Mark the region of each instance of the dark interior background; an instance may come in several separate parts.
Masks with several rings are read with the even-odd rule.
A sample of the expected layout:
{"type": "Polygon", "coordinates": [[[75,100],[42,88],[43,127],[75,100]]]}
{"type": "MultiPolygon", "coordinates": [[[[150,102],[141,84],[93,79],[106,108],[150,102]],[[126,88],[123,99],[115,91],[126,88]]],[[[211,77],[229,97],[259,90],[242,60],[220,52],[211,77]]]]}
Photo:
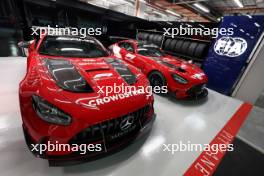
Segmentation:
{"type": "MultiPolygon", "coordinates": [[[[163,22],[157,22],[144,20],[139,18],[130,16],[117,12],[74,0],[58,0],[54,1],[42,0],[0,0],[0,56],[22,56],[21,48],[18,48],[17,43],[22,40],[30,40],[33,36],[29,35],[32,33],[31,26],[53,26],[57,25],[60,27],[77,27],[79,28],[84,27],[88,28],[92,27],[94,28],[98,27],[105,28],[103,35],[97,37],[106,47],[116,41],[110,37],[114,36],[130,38],[136,38],[138,31],[162,36],[164,27],[179,27],[179,25],[187,25],[191,24],[194,27],[199,27],[200,23],[169,22],[171,23],[163,22]]],[[[192,44],[192,41],[203,43],[204,46],[200,57],[204,57],[212,41],[212,37],[196,36],[191,36],[177,37],[178,40],[188,41],[185,43],[177,41],[167,41],[167,46],[165,41],[171,37],[167,37],[163,38],[164,41],[155,43],[161,46],[163,42],[162,48],[169,53],[173,55],[177,55],[187,59],[192,59],[193,55],[189,56],[185,54],[190,50],[185,48],[193,45],[197,48],[198,44],[192,44]],[[183,54],[175,51],[179,50],[184,50],[183,54]],[[179,49],[179,46],[177,50],[177,45],[181,44],[179,49]]],[[[209,28],[218,27],[219,23],[205,23],[201,25],[209,28]]],[[[146,41],[155,42],[160,37],[154,36],[152,38],[147,36],[146,41]]]]}

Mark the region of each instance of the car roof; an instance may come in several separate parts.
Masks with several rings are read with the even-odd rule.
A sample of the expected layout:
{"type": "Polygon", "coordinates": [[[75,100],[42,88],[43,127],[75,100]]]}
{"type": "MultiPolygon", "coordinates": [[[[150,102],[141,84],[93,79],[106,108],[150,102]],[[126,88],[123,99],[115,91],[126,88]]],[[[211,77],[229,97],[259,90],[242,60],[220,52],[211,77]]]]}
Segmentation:
{"type": "Polygon", "coordinates": [[[125,40],[121,42],[127,42],[134,43],[138,46],[136,47],[157,47],[158,49],[158,46],[154,44],[147,41],[140,40],[136,40],[130,39],[129,40],[125,40]]]}

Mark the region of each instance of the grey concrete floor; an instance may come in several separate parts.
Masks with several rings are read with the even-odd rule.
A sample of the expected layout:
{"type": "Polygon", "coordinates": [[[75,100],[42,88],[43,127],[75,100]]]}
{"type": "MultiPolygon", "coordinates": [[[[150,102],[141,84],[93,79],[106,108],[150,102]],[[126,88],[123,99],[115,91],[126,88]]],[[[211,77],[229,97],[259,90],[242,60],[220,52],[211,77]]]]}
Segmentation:
{"type": "Polygon", "coordinates": [[[169,176],[182,175],[191,165],[201,152],[177,152],[173,155],[163,151],[163,144],[171,144],[190,141],[199,144],[208,144],[236,111],[242,103],[241,101],[222,95],[213,91],[209,91],[209,96],[207,100],[197,102],[183,101],[177,101],[168,97],[155,96],[155,109],[157,116],[154,126],[148,137],[139,140],[120,152],[108,157],[95,161],[79,165],[68,167],[64,167],[50,168],[45,160],[39,159],[34,157],[27,148],[24,140],[21,125],[22,124],[19,110],[18,95],[18,85],[21,79],[24,77],[26,64],[25,58],[0,58],[0,157],[0,168],[2,176],[11,175],[33,176],[52,175],[65,175],[106,176],[121,176],[125,175],[150,176],[154,175],[163,176],[169,176]]]}
{"type": "Polygon", "coordinates": [[[248,117],[241,128],[238,134],[238,138],[250,145],[252,147],[256,149],[264,154],[264,109],[257,106],[254,106],[248,117]]]}
{"type": "Polygon", "coordinates": [[[264,92],[262,92],[259,97],[255,103],[253,108],[247,119],[241,128],[238,134],[238,136],[240,139],[259,151],[264,154],[264,92]]]}

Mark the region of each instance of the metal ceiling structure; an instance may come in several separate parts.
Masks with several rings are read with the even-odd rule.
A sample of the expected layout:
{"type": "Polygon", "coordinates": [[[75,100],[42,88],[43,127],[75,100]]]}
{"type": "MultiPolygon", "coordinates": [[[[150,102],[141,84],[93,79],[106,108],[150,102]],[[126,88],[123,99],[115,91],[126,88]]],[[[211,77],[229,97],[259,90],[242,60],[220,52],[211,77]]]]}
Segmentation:
{"type": "Polygon", "coordinates": [[[220,21],[221,17],[225,15],[264,15],[264,0],[99,0],[79,0],[88,3],[95,5],[125,13],[129,15],[136,16],[144,19],[158,21],[175,21],[198,22],[216,22],[220,21]],[[143,14],[140,15],[139,9],[143,7],[144,6],[143,14]]]}
{"type": "Polygon", "coordinates": [[[238,7],[237,4],[234,3],[234,0],[220,0],[222,1],[214,0],[210,0],[212,1],[207,1],[206,4],[210,7],[212,7],[218,11],[225,15],[231,15],[236,13],[240,13],[252,15],[263,15],[264,13],[264,0],[240,0],[242,4],[245,7],[238,7]]]}
{"type": "Polygon", "coordinates": [[[191,19],[198,22],[214,21],[218,21],[221,16],[226,15],[237,15],[241,14],[246,15],[244,14],[251,15],[263,15],[264,13],[264,0],[148,0],[147,2],[171,9],[180,14],[184,17],[189,21],[191,19]],[[201,6],[205,8],[206,9],[196,8],[198,7],[194,4],[198,4],[201,6]],[[210,12],[206,12],[207,9],[210,12]]]}

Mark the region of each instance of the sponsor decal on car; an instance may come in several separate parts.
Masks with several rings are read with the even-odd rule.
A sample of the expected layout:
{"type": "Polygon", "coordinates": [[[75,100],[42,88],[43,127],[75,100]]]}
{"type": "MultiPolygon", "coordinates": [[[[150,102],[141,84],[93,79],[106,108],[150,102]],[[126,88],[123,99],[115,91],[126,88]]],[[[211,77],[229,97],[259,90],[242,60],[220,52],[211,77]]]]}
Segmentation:
{"type": "Polygon", "coordinates": [[[135,96],[137,96],[145,94],[146,93],[140,90],[135,90],[137,91],[134,91],[123,93],[113,95],[109,96],[106,96],[102,98],[92,98],[92,100],[89,96],[89,98],[82,98],[77,100],[76,103],[77,104],[84,105],[82,106],[88,107],[92,109],[98,109],[98,106],[106,104],[128,98],[135,96]]]}
{"type": "Polygon", "coordinates": [[[205,75],[204,73],[197,73],[191,76],[192,78],[202,80],[205,75]]]}

